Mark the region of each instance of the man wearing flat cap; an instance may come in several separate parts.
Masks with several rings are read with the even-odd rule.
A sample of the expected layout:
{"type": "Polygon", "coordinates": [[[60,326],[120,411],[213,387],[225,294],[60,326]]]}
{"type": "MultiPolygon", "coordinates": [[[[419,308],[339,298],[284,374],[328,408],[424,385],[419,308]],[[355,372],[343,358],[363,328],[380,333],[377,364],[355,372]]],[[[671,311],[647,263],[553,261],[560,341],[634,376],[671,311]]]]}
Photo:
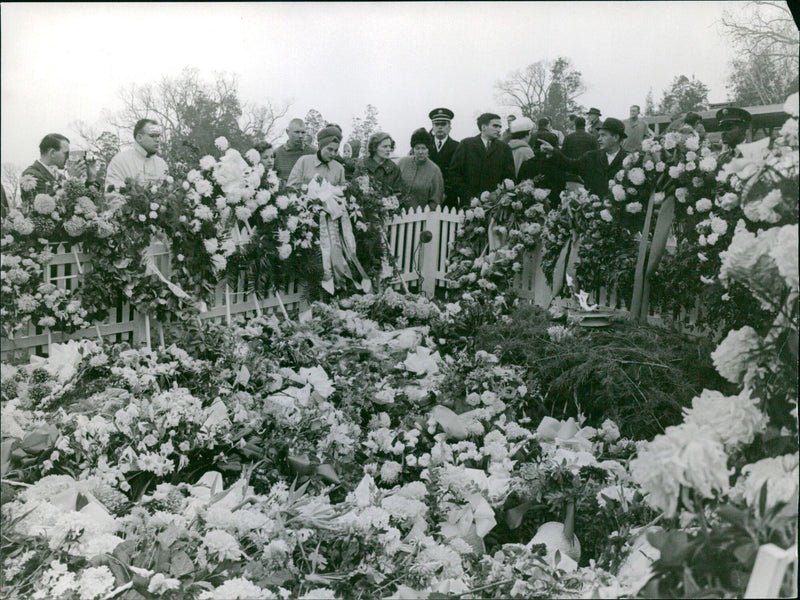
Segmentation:
{"type": "Polygon", "coordinates": [[[446,108],[437,108],[428,113],[432,123],[431,134],[433,138],[433,144],[429,158],[438,166],[442,173],[444,181],[444,198],[442,204],[446,206],[457,206],[457,202],[452,189],[452,185],[449,174],[449,165],[455,151],[458,146],[458,142],[449,137],[451,126],[451,122],[454,117],[454,112],[446,108]]]}
{"type": "Polygon", "coordinates": [[[543,140],[540,146],[544,152],[553,154],[554,162],[562,168],[581,176],[588,191],[602,198],[608,193],[608,183],[622,167],[623,160],[628,154],[621,146],[621,141],[626,138],[624,122],[615,118],[607,118],[598,129],[598,139],[599,149],[587,152],[577,159],[569,158],[552,145],[543,140]]]}

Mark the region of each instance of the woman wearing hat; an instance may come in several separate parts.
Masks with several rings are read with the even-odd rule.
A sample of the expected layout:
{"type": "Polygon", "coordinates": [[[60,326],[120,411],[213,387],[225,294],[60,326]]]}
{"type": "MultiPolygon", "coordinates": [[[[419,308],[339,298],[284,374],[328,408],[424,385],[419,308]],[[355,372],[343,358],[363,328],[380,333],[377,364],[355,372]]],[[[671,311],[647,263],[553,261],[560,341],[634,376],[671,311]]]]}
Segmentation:
{"type": "Polygon", "coordinates": [[[341,186],[345,185],[345,175],[343,166],[334,159],[337,153],[342,136],[341,130],[333,126],[327,126],[317,133],[318,149],[315,154],[301,156],[294,165],[287,181],[288,186],[298,188],[312,180],[315,176],[319,175],[333,185],[341,186]]]}
{"type": "Polygon", "coordinates": [[[355,169],[354,176],[368,175],[372,184],[386,189],[382,191],[392,194],[400,194],[402,190],[402,181],[399,167],[389,158],[396,144],[389,134],[382,132],[376,132],[370,136],[367,146],[367,156],[358,162],[355,169]]]}
{"type": "Polygon", "coordinates": [[[429,157],[430,150],[434,143],[433,138],[423,127],[413,132],[410,143],[413,155],[399,159],[398,165],[404,190],[400,205],[407,208],[422,207],[426,206],[433,208],[441,204],[443,197],[444,184],[441,170],[429,157]]]}

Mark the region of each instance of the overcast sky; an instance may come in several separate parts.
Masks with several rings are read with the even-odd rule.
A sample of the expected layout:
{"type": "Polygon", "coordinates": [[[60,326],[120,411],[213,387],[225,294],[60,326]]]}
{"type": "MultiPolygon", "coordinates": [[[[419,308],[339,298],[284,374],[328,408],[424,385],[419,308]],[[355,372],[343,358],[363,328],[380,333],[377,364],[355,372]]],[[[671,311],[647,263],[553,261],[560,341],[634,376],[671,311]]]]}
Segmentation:
{"type": "Polygon", "coordinates": [[[377,106],[380,126],[397,140],[399,153],[407,151],[411,132],[418,126],[428,126],[427,114],[433,107],[446,106],[455,112],[452,135],[457,139],[476,134],[475,116],[487,110],[510,112],[495,101],[493,82],[537,60],[568,56],[582,73],[588,89],[578,102],[600,108],[605,116],[627,117],[629,104],[643,104],[650,87],[656,99],[677,74],[694,75],[710,87],[710,102],[725,101],[727,65],[733,54],[717,26],[723,10],[736,2],[442,2],[438,3],[262,3],[2,4],[2,161],[25,166],[38,157],[37,143],[47,132],[59,132],[76,139],[70,124],[77,120],[98,124],[104,111],[119,110],[118,90],[127,84],[154,82],[164,75],[175,76],[186,66],[198,68],[203,75],[221,71],[238,74],[241,100],[256,102],[267,98],[294,101],[289,116],[303,117],[310,108],[317,108],[327,120],[341,124],[347,134],[354,116],[362,116],[367,103],[377,106]]]}

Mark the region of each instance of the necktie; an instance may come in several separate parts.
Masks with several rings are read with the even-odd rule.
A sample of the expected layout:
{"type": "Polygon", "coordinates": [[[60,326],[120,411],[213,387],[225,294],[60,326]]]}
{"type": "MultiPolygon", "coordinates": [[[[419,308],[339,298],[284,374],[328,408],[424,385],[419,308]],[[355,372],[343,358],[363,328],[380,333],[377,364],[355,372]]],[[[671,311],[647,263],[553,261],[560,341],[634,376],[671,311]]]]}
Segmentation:
{"type": "Polygon", "coordinates": [[[437,139],[437,152],[440,152],[443,144],[441,139],[437,139]]]}

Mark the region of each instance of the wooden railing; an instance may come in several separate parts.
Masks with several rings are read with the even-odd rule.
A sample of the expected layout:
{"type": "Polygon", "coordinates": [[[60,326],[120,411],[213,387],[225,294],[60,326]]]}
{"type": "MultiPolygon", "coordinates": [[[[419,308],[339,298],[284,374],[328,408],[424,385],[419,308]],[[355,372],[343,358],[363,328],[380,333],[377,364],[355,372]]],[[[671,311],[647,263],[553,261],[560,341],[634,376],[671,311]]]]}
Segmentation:
{"type": "MultiPolygon", "coordinates": [[[[400,212],[389,225],[388,237],[389,247],[404,284],[432,297],[437,288],[446,287],[447,260],[450,244],[456,237],[465,213],[449,208],[418,208],[400,212]],[[421,244],[421,233],[426,230],[431,233],[432,240],[421,244]]],[[[134,344],[150,341],[151,331],[157,337],[161,331],[161,323],[151,323],[147,315],[140,313],[130,304],[126,303],[116,307],[105,321],[85,330],[68,335],[31,326],[24,333],[0,340],[0,351],[5,360],[13,352],[47,354],[48,343],[98,336],[111,341],[127,341],[134,344]]],[[[253,316],[263,312],[287,311],[296,314],[305,308],[304,295],[299,285],[291,284],[279,292],[260,299],[248,292],[246,282],[241,277],[236,287],[220,283],[208,308],[199,318],[223,322],[239,315],[253,316]]],[[[46,269],[46,280],[61,288],[73,290],[79,286],[83,270],[91,267],[91,257],[81,253],[80,248],[62,244],[55,251],[55,256],[46,269]]],[[[522,272],[515,278],[514,287],[519,296],[543,307],[550,305],[552,294],[541,267],[541,254],[538,250],[524,258],[522,272]]],[[[594,294],[594,301],[604,307],[625,310],[625,302],[612,291],[600,290],[594,294]]],[[[157,265],[165,276],[169,277],[169,259],[166,247],[156,244],[150,249],[157,265]]],[[[690,331],[698,310],[682,312],[677,318],[678,325],[690,331]]],[[[659,325],[664,321],[653,307],[649,321],[659,325]]]]}

